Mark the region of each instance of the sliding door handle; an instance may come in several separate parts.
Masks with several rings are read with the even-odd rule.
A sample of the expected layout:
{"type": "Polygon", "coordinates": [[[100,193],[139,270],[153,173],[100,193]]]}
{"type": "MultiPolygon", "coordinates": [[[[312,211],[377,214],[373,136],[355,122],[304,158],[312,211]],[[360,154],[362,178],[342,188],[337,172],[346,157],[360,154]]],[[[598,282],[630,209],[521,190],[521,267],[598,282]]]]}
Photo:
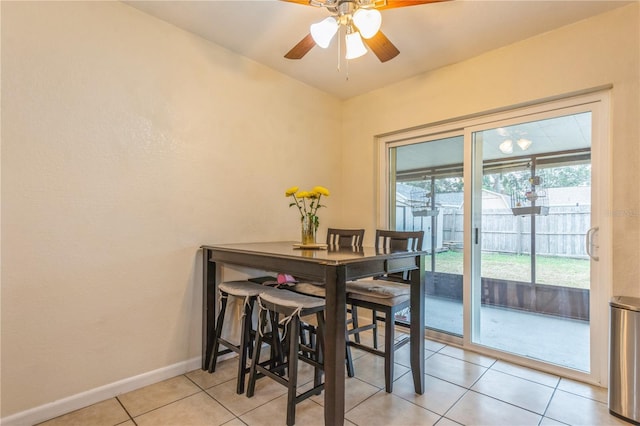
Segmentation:
{"type": "Polygon", "coordinates": [[[594,255],[593,250],[599,248],[594,242],[594,234],[599,231],[599,226],[594,227],[590,228],[587,232],[585,236],[585,249],[589,257],[595,261],[599,261],[599,256],[594,255]]]}

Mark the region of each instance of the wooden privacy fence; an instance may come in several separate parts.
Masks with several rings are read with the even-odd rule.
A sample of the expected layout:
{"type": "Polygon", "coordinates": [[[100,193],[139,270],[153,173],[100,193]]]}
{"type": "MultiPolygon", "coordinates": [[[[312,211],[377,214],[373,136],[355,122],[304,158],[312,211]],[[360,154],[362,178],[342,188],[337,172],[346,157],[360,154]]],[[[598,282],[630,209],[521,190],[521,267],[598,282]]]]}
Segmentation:
{"type": "MultiPolygon", "coordinates": [[[[483,211],[482,218],[482,251],[521,254],[530,254],[531,220],[535,220],[536,230],[536,255],[557,256],[579,258],[587,258],[585,247],[585,235],[590,226],[590,206],[551,206],[548,215],[532,216],[514,216],[510,209],[493,210],[483,211]]],[[[444,242],[463,242],[463,215],[461,209],[443,209],[439,219],[443,221],[442,229],[444,242]]]]}

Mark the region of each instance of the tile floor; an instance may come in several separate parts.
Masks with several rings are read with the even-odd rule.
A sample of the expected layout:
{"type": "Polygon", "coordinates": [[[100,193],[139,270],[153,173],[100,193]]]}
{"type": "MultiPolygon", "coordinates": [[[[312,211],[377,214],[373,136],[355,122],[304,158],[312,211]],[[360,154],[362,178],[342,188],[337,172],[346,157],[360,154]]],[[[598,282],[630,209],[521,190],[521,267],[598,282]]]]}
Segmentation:
{"type": "MultiPolygon", "coordinates": [[[[415,395],[409,368],[409,345],[396,351],[393,394],[384,392],[383,359],[359,350],[353,350],[356,377],[346,379],[346,425],[412,425],[510,425],[629,425],[608,413],[607,390],[514,365],[427,339],[425,347],[426,369],[426,389],[423,395],[415,395]]],[[[214,375],[197,370],[101,402],[40,424],[41,426],[74,425],[90,426],[203,425],[283,425],[285,421],[286,396],[284,387],[267,378],[258,380],[254,398],[235,394],[235,373],[237,357],[220,363],[214,375]]],[[[323,397],[318,395],[297,405],[296,425],[323,425],[323,397]]],[[[303,363],[298,381],[305,384],[312,380],[312,369],[303,363]]]]}

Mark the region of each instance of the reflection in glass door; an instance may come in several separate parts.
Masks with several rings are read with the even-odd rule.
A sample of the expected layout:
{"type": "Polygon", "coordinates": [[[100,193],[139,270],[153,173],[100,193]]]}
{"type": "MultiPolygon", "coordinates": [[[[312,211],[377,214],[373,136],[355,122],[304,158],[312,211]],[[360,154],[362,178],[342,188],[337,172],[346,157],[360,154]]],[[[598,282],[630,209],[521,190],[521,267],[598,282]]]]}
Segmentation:
{"type": "Polygon", "coordinates": [[[472,132],[476,169],[473,187],[474,235],[473,259],[476,266],[472,280],[472,342],[490,348],[584,372],[590,372],[590,260],[585,248],[585,237],[591,226],[591,112],[583,112],[531,121],[511,121],[472,132]]]}
{"type": "MultiPolygon", "coordinates": [[[[461,336],[463,332],[463,221],[463,134],[438,139],[391,147],[389,152],[390,176],[390,223],[397,230],[424,230],[424,248],[429,254],[426,258],[426,277],[425,326],[431,329],[448,334],[461,336]]],[[[408,309],[395,317],[398,322],[408,322],[410,313],[408,309]]]]}

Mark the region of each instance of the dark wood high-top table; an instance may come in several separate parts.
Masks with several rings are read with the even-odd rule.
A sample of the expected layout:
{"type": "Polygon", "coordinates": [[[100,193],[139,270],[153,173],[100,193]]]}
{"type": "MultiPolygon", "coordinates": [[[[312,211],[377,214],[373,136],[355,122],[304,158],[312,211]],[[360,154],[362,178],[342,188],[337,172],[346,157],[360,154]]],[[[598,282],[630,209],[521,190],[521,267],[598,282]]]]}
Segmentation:
{"type": "Polygon", "coordinates": [[[325,282],[326,287],[325,374],[325,425],[335,426],[344,424],[346,301],[345,281],[407,270],[417,270],[411,276],[411,315],[410,334],[411,366],[416,394],[422,394],[424,390],[424,290],[425,251],[386,253],[377,252],[374,248],[366,247],[357,252],[350,250],[305,250],[294,248],[294,242],[266,242],[262,243],[251,243],[208,245],[202,246],[203,254],[203,327],[202,368],[207,369],[206,363],[211,354],[215,327],[216,293],[216,281],[221,278],[223,264],[247,267],[265,271],[286,273],[304,279],[317,282],[325,282]]]}

